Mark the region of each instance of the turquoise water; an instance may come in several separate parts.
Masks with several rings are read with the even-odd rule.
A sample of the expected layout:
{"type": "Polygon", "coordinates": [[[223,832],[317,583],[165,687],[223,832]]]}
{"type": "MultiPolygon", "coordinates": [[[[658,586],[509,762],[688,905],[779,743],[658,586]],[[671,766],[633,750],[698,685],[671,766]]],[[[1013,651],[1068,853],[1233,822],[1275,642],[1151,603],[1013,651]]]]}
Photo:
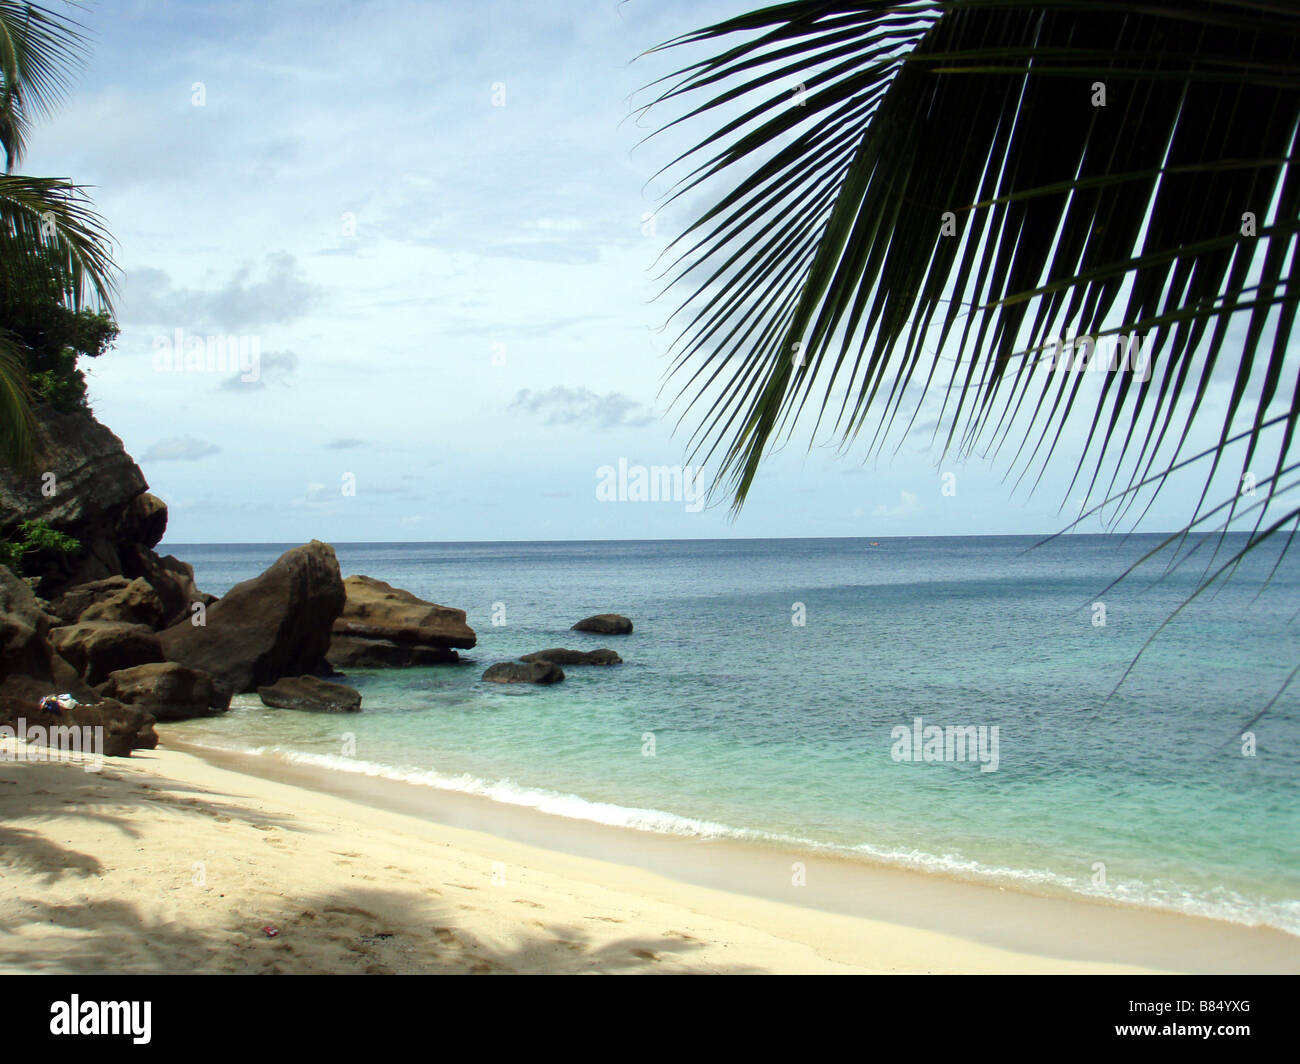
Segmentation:
{"type": "MultiPolygon", "coordinates": [[[[1242,726],[1274,696],[1300,658],[1300,550],[1283,560],[1267,589],[1259,590],[1278,553],[1265,545],[1224,590],[1201,598],[1160,636],[1109,702],[1105,699],[1144,641],[1191,590],[1211,551],[1207,546],[1160,583],[1157,563],[1105,594],[1097,594],[1158,539],[1075,536],[1030,551],[1035,539],[1022,537],[481,544],[336,544],[344,574],[365,573],[466,612],[480,639],[469,665],[350,674],[363,696],[363,713],[343,719],[265,709],[255,697],[238,696],[229,715],[165,727],[192,742],[244,749],[476,793],[573,817],[699,836],[732,835],[793,849],[822,849],[1052,892],[1070,891],[1300,931],[1300,682],[1254,726],[1257,755],[1242,756],[1242,726]],[[551,646],[615,647],[627,663],[613,668],[568,668],[566,682],[549,688],[484,684],[478,678],[487,664],[551,646]],[[898,761],[895,727],[910,732],[917,717],[926,725],[998,727],[997,771],[982,771],[980,761],[898,761]],[[628,637],[596,637],[567,631],[576,619],[605,610],[628,614],[637,626],[628,637]],[[1105,626],[1094,625],[1098,598],[1105,605],[1105,626]]],[[[195,566],[200,586],[216,594],[267,567],[288,545],[167,545],[195,566]]]]}

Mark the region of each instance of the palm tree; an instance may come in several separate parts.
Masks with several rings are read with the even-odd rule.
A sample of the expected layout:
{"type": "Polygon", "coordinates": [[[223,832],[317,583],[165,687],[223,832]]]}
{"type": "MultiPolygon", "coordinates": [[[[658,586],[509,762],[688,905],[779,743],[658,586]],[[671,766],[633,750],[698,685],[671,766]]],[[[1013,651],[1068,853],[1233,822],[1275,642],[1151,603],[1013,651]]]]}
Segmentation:
{"type": "Polygon", "coordinates": [[[1230,573],[1247,550],[1283,531],[1289,544],[1300,520],[1292,447],[1300,407],[1296,358],[1287,356],[1300,292],[1293,280],[1300,216],[1300,172],[1295,163],[1300,112],[1300,7],[1292,0],[1046,0],[930,0],[807,2],[774,5],[691,33],[654,49],[707,49],[707,54],[658,82],[652,106],[671,105],[682,115],[663,128],[711,115],[714,130],[664,169],[680,174],[668,202],[722,179],[727,185],[671,246],[670,288],[684,288],[672,373],[686,376],[676,397],[700,418],[690,441],[692,456],[713,463],[736,511],[744,504],[763,458],[801,422],[845,446],[867,434],[870,454],[913,431],[927,396],[941,407],[929,439],[947,455],[1003,458],[1009,475],[1032,490],[1054,458],[1075,466],[1066,497],[1102,499],[1079,515],[1114,523],[1143,514],[1169,477],[1204,470],[1204,486],[1185,526],[1161,546],[1190,550],[1189,533],[1253,522],[1249,542],[1212,560],[1200,590],[1230,573]],[[1149,367],[1092,374],[1066,372],[1069,356],[1139,337],[1149,367]],[[1215,445],[1199,451],[1188,443],[1193,426],[1213,416],[1204,400],[1213,380],[1227,381],[1230,395],[1215,445]],[[1065,425],[1087,428],[1071,449],[1065,425]]]}
{"type": "MultiPolygon", "coordinates": [[[[31,177],[11,172],[24,156],[32,119],[48,115],[65,94],[69,75],[84,59],[84,38],[77,23],[44,5],[0,0],[0,143],[5,155],[5,171],[0,177],[0,283],[8,300],[21,299],[25,292],[47,291],[51,275],[66,305],[77,310],[89,302],[111,310],[113,268],[109,236],[101,219],[91,211],[84,189],[66,180],[31,177]]],[[[0,460],[22,465],[30,459],[32,440],[32,401],[27,382],[22,344],[0,324],[0,460]]]]}

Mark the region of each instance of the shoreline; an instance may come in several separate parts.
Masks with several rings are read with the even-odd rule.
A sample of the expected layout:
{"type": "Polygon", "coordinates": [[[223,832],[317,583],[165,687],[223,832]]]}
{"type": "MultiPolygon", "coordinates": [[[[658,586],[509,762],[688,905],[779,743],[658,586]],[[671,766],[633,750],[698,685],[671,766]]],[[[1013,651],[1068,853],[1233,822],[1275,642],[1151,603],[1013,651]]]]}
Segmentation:
{"type": "Polygon", "coordinates": [[[198,951],[209,959],[178,970],[253,971],[523,971],[1300,972],[1300,939],[1278,930],[1079,898],[1057,898],[841,858],[793,855],[806,865],[806,886],[792,884],[792,855],[735,840],[670,836],[570,819],[477,796],[173,741],[161,747],[108,763],[95,775],[70,764],[0,761],[0,808],[9,896],[0,906],[4,926],[29,948],[0,948],[0,968],[11,971],[116,970],[167,971],[168,956],[139,906],[164,901],[169,918],[184,925],[185,955],[198,951]],[[80,941],[70,963],[58,943],[88,923],[105,936],[105,957],[87,958],[92,942],[80,941]],[[262,940],[257,907],[270,909],[283,934],[262,940]],[[69,845],[78,855],[56,871],[51,856],[69,845]],[[410,918],[430,904],[446,923],[410,918]],[[136,959],[117,969],[109,961],[123,950],[136,959]],[[110,917],[132,911],[125,934],[110,917]],[[204,864],[206,884],[193,883],[195,861],[204,864]]]}

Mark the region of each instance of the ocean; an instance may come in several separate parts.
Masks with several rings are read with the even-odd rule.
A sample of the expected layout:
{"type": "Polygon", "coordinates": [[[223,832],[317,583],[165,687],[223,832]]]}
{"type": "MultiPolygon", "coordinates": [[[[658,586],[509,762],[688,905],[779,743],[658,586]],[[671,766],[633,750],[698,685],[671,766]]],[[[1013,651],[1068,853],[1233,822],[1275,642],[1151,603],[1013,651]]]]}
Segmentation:
{"type": "MultiPolygon", "coordinates": [[[[342,717],[270,709],[244,694],[220,717],[161,726],[164,737],[477,794],[561,816],[700,838],[733,837],[795,853],[830,853],[1051,894],[1078,894],[1300,932],[1300,680],[1244,733],[1300,661],[1300,555],[1266,543],[1221,588],[1198,597],[1153,640],[1127,678],[1119,680],[1148,639],[1193,590],[1215,549],[1209,540],[1172,572],[1156,559],[1107,592],[1103,590],[1161,537],[1068,536],[1038,547],[1034,537],[335,544],[344,575],[363,573],[466,612],[480,642],[460,666],[348,673],[363,697],[363,712],[342,717]],[[482,683],[487,664],[557,646],[617,649],[624,665],[565,668],[567,680],[552,687],[482,683]],[[622,612],[635,622],[632,635],[603,637],[569,632],[571,623],[596,612],[622,612]]],[[[200,588],[218,594],[263,570],[291,544],[163,546],[194,566],[200,588]]]]}

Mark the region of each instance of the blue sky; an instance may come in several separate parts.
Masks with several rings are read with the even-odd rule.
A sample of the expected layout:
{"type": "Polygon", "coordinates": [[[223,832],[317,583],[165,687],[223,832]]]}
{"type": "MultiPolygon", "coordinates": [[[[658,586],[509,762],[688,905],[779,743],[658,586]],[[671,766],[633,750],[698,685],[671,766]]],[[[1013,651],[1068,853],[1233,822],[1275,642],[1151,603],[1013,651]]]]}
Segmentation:
{"type": "MultiPolygon", "coordinates": [[[[798,435],[768,462],[742,515],[674,502],[602,503],[595,494],[601,467],[683,464],[691,422],[675,429],[666,383],[669,299],[656,300],[655,259],[702,201],[680,201],[646,223],[664,186],[646,183],[688,141],[680,134],[637,147],[649,127],[627,119],[636,90],[669,69],[666,59],[631,60],[659,41],[745,9],[741,2],[364,3],[103,1],[79,6],[94,37],[92,58],[64,109],[34,132],[24,170],[89,184],[115,236],[124,273],[118,347],[90,367],[94,410],[120,435],[170,509],[169,541],[488,540],[747,536],[954,535],[1056,531],[1078,508],[1066,491],[1077,449],[1051,470],[1032,497],[1005,480],[1006,461],[943,461],[919,433],[881,459],[798,435]],[[162,372],[156,355],[180,329],[183,336],[238,335],[255,341],[261,357],[257,381],[233,372],[162,372]]],[[[1200,482],[1173,485],[1152,508],[1143,529],[1171,529],[1186,517],[1200,482]]]]}

